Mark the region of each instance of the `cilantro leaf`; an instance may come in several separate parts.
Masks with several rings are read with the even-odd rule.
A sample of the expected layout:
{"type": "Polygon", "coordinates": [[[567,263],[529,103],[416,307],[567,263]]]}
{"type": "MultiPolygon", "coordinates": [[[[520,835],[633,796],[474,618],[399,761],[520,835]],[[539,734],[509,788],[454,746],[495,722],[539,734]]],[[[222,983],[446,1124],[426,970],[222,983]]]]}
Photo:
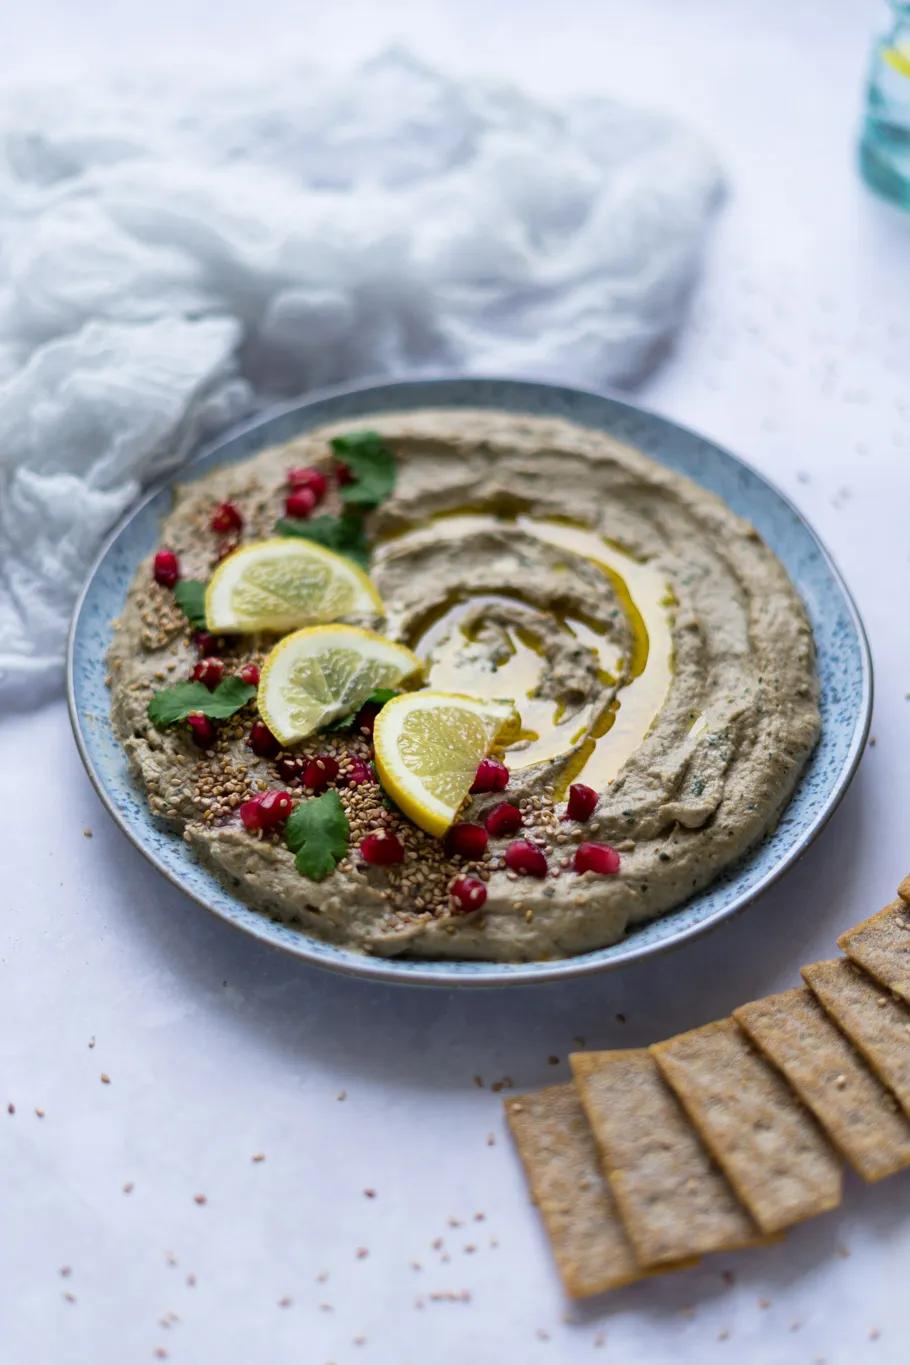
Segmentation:
{"type": "Polygon", "coordinates": [[[365,569],[369,563],[369,545],[364,531],[363,518],[368,511],[377,506],[392,493],[395,482],[395,457],[379,434],[368,429],[333,438],[331,445],[338,458],[346,464],[353,478],[352,482],[341,487],[340,492],[345,507],[340,516],[323,515],[309,518],[282,518],[275,525],[275,534],[283,536],[298,536],[313,541],[349,558],[365,569]]]}
{"type": "Polygon", "coordinates": [[[399,694],[398,690],[389,688],[379,688],[372,691],[363,704],[374,704],[381,707],[399,694]]]}
{"type": "MultiPolygon", "coordinates": [[[[370,693],[361,704],[361,707],[368,704],[372,704],[381,707],[398,694],[397,690],[386,688],[379,688],[370,693]]],[[[328,731],[344,730],[353,725],[360,708],[356,711],[338,718],[328,724],[323,728],[328,731]]]]}
{"type": "Polygon", "coordinates": [[[307,519],[279,519],[274,528],[276,534],[282,536],[296,536],[311,540],[351,559],[363,568],[367,568],[369,561],[369,547],[365,536],[361,518],[355,513],[347,512],[339,517],[324,515],[307,519]]]}
{"type": "Polygon", "coordinates": [[[348,820],[337,791],[331,790],[319,796],[301,801],[292,812],[285,825],[285,840],[290,851],[295,854],[295,866],[300,874],[314,881],[321,881],[333,871],[337,863],[346,853],[349,845],[350,831],[348,820]]]}
{"type": "Polygon", "coordinates": [[[205,600],[206,583],[199,580],[186,579],[178,581],[173,591],[174,598],[192,626],[197,629],[206,629],[205,600]]]}
{"type": "Polygon", "coordinates": [[[346,504],[367,509],[377,506],[391,495],[395,482],[395,456],[379,434],[370,430],[361,430],[331,439],[333,452],[347,465],[355,481],[340,488],[340,495],[346,504]]]}
{"type": "Polygon", "coordinates": [[[345,730],[349,728],[353,725],[357,713],[350,713],[343,716],[339,717],[322,727],[327,732],[332,732],[345,730]]]}
{"type": "Polygon", "coordinates": [[[183,682],[156,692],[149,701],[147,712],[150,720],[159,729],[186,718],[189,714],[199,712],[213,719],[224,719],[230,717],[255,695],[257,688],[252,684],[246,683],[238,677],[227,677],[212,692],[202,682],[183,682]]]}

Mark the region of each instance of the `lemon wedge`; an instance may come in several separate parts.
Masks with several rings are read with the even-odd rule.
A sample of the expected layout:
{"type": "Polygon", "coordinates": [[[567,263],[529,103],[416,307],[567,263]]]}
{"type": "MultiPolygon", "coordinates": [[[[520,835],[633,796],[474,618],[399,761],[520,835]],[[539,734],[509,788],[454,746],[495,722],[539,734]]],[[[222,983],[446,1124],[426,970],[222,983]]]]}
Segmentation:
{"type": "Polygon", "coordinates": [[[402,695],[386,703],[375,720],[374,739],[376,765],[383,787],[407,816],[428,833],[441,837],[452,823],[473,782],[479,764],[514,715],[513,703],[483,700],[471,696],[428,689],[402,695]]]}
{"type": "Polygon", "coordinates": [[[262,668],[258,692],[258,710],[270,730],[285,745],[301,740],[329,722],[356,711],[375,689],[393,687],[422,668],[420,661],[409,649],[370,630],[339,624],[309,627],[288,635],[270,652],[262,668]]]}
{"type": "Polygon", "coordinates": [[[250,543],[226,557],[214,572],[205,593],[206,628],[213,633],[283,632],[312,623],[330,621],[356,613],[382,614],[383,602],[367,575],[351,561],[314,542],[288,537],[250,543]]]}

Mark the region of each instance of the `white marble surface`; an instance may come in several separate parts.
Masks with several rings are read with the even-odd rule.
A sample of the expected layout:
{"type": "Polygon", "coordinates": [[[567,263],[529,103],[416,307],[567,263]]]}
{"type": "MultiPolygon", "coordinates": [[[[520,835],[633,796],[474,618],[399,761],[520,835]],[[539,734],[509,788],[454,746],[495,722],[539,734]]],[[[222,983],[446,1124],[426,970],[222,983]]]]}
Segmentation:
{"type": "Polygon", "coordinates": [[[0,46],[19,67],[179,49],[209,54],[244,49],[263,61],[292,41],[353,53],[405,34],[428,56],[521,77],[546,92],[574,86],[648,100],[688,116],[714,138],[730,171],[731,191],[689,327],[641,400],[719,439],[769,473],[808,514],[839,560],[867,621],[878,674],[873,747],[838,815],[799,866],[756,907],[711,935],[663,958],[573,986],[500,994],[413,992],[356,984],[304,969],[210,919],[157,877],[111,825],[79,767],[62,704],[0,723],[2,929],[0,933],[0,1357],[6,1365],[124,1365],[161,1358],[198,1365],[327,1365],[579,1361],[904,1363],[908,1350],[909,1178],[866,1189],[849,1180],[843,1210],[794,1231],[783,1245],[731,1257],[570,1310],[563,1300],[489,1085],[509,1075],[517,1088],[562,1078],[575,1034],[594,1046],[641,1043],[706,1020],[751,997],[795,982],[798,963],[831,953],[835,934],[879,906],[910,866],[910,631],[910,420],[910,223],[871,200],[856,182],[850,159],[872,12],[861,0],[717,6],[711,0],[482,5],[474,1],[324,7],[184,4],[79,6],[38,2],[0,13],[0,46]]]}

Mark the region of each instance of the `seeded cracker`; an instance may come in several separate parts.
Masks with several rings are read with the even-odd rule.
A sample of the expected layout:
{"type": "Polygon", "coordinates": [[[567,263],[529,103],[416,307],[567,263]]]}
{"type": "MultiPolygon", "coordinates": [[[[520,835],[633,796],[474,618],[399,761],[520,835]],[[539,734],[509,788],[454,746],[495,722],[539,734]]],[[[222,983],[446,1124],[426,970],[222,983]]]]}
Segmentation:
{"type": "Polygon", "coordinates": [[[848,960],[836,959],[802,967],[802,975],[827,1012],[865,1058],[884,1084],[893,1092],[906,1114],[910,1115],[910,1010],[901,1002],[882,990],[878,983],[848,960]]]}
{"type": "Polygon", "coordinates": [[[641,1274],[598,1160],[597,1149],[573,1084],[548,1088],[505,1101],[506,1114],[536,1205],[540,1211],[567,1294],[576,1299],[631,1283],[641,1274]]]}
{"type": "Polygon", "coordinates": [[[808,989],[800,987],[750,1003],[734,1011],[734,1017],[768,1059],[777,1066],[820,1123],[834,1145],[866,1181],[876,1181],[910,1164],[910,1125],[893,1098],[808,989]]]}
{"type": "Polygon", "coordinates": [[[910,1003],[910,906],[901,896],[862,924],[845,932],[837,941],[838,945],[849,958],[860,965],[886,987],[910,1003]]]}
{"type": "Polygon", "coordinates": [[[659,1043],[650,1049],[693,1124],[762,1231],[773,1232],[837,1206],[841,1197],[840,1163],[811,1116],[778,1073],[757,1054],[733,1019],[724,1019],[659,1043]]]}
{"type": "Polygon", "coordinates": [[[761,1234],[703,1145],[646,1048],[608,1052],[571,1054],[570,1060],[577,1087],[629,1237],[641,1266],[654,1266],[721,1249],[731,1249],[761,1240],[761,1234]]]}

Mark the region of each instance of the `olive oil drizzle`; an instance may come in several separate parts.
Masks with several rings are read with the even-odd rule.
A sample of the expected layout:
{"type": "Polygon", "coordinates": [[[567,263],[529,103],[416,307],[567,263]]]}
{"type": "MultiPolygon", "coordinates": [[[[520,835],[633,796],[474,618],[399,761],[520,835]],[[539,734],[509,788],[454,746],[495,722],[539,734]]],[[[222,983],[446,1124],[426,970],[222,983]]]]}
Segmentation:
{"type": "MultiPolygon", "coordinates": [[[[509,765],[516,769],[569,754],[554,796],[560,800],[570,784],[583,774],[586,782],[602,790],[612,780],[644,740],[665,701],[673,673],[672,612],[675,601],[662,572],[597,532],[564,519],[496,515],[471,511],[442,514],[432,520],[441,535],[487,532],[506,522],[534,538],[594,563],[609,581],[626,620],[632,643],[630,659],[625,660],[594,620],[552,612],[547,613],[563,631],[575,637],[597,657],[600,681],[617,689],[604,706],[566,715],[563,706],[538,692],[546,664],[542,642],[525,623],[498,627],[500,660],[493,668],[479,656],[475,665],[470,648],[477,634],[465,617],[485,605],[502,608],[516,601],[535,608],[518,593],[502,592],[461,595],[446,600],[421,620],[411,645],[428,663],[428,684],[433,687],[470,692],[489,697],[513,697],[521,719],[521,731],[508,747],[509,765]]],[[[394,536],[398,543],[411,532],[425,528],[419,526],[394,536]]]]}

